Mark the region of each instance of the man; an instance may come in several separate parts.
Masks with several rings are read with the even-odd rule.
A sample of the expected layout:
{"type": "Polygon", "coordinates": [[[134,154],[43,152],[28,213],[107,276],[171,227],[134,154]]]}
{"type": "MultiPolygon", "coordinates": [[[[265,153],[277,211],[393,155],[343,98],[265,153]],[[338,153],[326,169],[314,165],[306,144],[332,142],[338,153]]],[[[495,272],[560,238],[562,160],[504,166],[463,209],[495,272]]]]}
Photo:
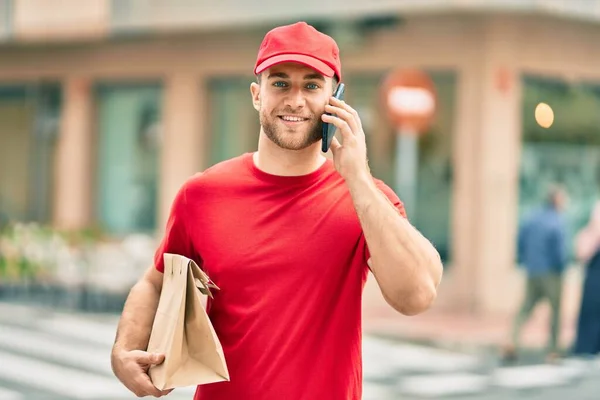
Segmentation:
{"type": "Polygon", "coordinates": [[[254,70],[258,81],[251,84],[252,103],[259,114],[261,126],[257,152],[220,163],[188,180],[176,196],[163,240],[155,255],[155,266],[133,287],[124,308],[112,355],[113,370],[118,378],[138,396],[167,394],[154,388],[146,372],[150,365],[162,362],[164,355],[147,354],[146,348],[162,284],[163,254],[167,251],[194,259],[220,288],[211,304],[209,315],[223,347],[231,381],[198,386],[195,398],[203,400],[360,399],[362,387],[361,350],[361,296],[370,266],[388,303],[402,314],[412,315],[425,311],[434,300],[442,272],[440,257],[432,245],[404,217],[402,203],[389,188],[371,176],[367,163],[365,137],[358,114],[350,106],[331,97],[335,82],[343,79],[338,47],[333,39],[303,22],[273,29],[264,37],[254,70]],[[332,145],[333,161],[325,159],[320,150],[322,122],[333,123],[341,134],[342,143],[334,139],[332,145]]]}
{"type": "Polygon", "coordinates": [[[504,356],[506,360],[514,360],[519,346],[519,337],[522,326],[529,318],[536,305],[541,301],[547,299],[549,303],[551,311],[548,351],[547,357],[548,361],[554,361],[558,355],[558,343],[560,327],[560,311],[562,287],[562,275],[567,264],[566,225],[562,213],[566,205],[567,196],[562,188],[555,186],[549,190],[545,206],[532,214],[530,218],[523,224],[519,232],[518,249],[518,257],[527,273],[525,297],[520,310],[515,319],[513,327],[511,342],[505,349],[504,356]]]}

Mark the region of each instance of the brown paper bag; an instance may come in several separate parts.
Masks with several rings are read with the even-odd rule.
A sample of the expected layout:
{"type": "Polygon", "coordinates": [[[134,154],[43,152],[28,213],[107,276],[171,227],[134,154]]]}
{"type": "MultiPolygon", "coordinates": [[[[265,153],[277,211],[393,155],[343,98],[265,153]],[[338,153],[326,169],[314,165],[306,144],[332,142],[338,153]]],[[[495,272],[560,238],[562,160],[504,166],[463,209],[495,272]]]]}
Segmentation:
{"type": "Polygon", "coordinates": [[[194,261],[182,256],[165,253],[164,258],[163,286],[152,329],[147,351],[154,353],[165,353],[165,361],[159,365],[150,367],[149,376],[156,387],[161,390],[230,380],[221,344],[207,315],[203,297],[208,296],[212,297],[211,289],[218,289],[194,261]]]}

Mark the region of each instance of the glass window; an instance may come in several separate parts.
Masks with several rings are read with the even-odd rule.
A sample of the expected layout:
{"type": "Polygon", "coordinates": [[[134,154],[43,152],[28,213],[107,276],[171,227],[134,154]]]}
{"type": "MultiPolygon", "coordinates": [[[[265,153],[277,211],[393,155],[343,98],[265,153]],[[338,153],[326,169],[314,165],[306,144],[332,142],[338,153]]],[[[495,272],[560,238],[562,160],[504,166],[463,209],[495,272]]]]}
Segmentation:
{"type": "MultiPolygon", "coordinates": [[[[450,217],[452,190],[452,132],[455,98],[455,74],[448,72],[434,72],[430,74],[435,84],[439,101],[438,113],[432,128],[418,139],[418,165],[416,195],[415,202],[418,206],[410,217],[412,223],[428,238],[434,243],[445,263],[451,259],[450,250],[451,246],[450,239],[451,230],[450,217]]],[[[358,111],[361,118],[367,139],[369,163],[374,176],[384,181],[395,190],[399,197],[403,197],[394,183],[397,134],[394,129],[387,121],[381,107],[379,90],[384,74],[354,74],[347,78],[346,98],[348,103],[358,111]]]]}
{"type": "Polygon", "coordinates": [[[8,220],[33,221],[44,223],[49,222],[51,216],[52,200],[53,165],[60,107],[60,87],[56,84],[30,84],[26,85],[0,86],[0,163],[0,224],[8,220]]]}
{"type": "Polygon", "coordinates": [[[522,106],[523,124],[522,149],[520,173],[519,223],[534,209],[542,204],[549,186],[554,183],[562,184],[568,192],[569,200],[566,212],[569,230],[568,245],[572,244],[574,236],[587,222],[594,202],[599,199],[600,165],[600,86],[587,83],[570,84],[561,80],[526,75],[523,79],[523,101],[522,106]],[[553,111],[553,123],[547,129],[536,122],[535,113],[536,107],[541,103],[546,103],[553,111]]]}
{"type": "Polygon", "coordinates": [[[116,235],[137,232],[151,232],[156,228],[157,208],[157,196],[160,141],[160,117],[161,89],[155,86],[101,86],[98,91],[98,184],[97,211],[102,228],[110,234],[116,235]]]}
{"type": "Polygon", "coordinates": [[[208,159],[211,165],[230,158],[235,157],[244,153],[256,150],[260,128],[258,112],[254,109],[250,92],[250,85],[255,77],[231,77],[214,79],[209,82],[209,102],[211,109],[209,113],[211,120],[211,131],[208,159]]]}

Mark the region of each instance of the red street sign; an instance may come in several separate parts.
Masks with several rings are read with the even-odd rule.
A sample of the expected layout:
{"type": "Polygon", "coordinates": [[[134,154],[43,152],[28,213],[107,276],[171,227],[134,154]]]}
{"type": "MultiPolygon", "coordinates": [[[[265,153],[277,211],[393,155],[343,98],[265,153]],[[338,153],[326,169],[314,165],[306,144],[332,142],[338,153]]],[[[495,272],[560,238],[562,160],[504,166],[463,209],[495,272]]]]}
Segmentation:
{"type": "Polygon", "coordinates": [[[408,131],[420,134],[424,133],[428,129],[434,118],[437,105],[437,98],[434,83],[425,72],[415,69],[398,69],[390,73],[383,82],[381,86],[381,90],[382,102],[388,118],[400,131],[408,131]]]}

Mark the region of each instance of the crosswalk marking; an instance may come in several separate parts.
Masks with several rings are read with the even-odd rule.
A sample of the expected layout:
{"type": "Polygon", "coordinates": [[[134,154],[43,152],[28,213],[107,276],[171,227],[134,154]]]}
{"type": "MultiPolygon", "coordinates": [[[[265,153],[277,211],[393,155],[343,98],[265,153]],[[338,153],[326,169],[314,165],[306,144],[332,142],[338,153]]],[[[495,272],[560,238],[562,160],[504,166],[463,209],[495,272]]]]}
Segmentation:
{"type": "Polygon", "coordinates": [[[365,383],[363,386],[363,395],[362,400],[388,400],[394,399],[393,390],[387,385],[376,384],[370,383],[365,383]]]}
{"type": "MultiPolygon", "coordinates": [[[[118,316],[109,317],[34,311],[24,308],[20,311],[10,312],[10,308],[0,302],[0,400],[30,400],[40,398],[40,393],[48,394],[48,399],[83,399],[122,400],[136,398],[113,375],[110,365],[110,353],[116,331],[118,316]],[[1,387],[4,381],[7,387],[1,387]]],[[[487,369],[476,356],[413,344],[397,342],[365,335],[363,339],[363,400],[389,400],[408,395],[423,398],[441,398],[479,393],[490,390],[522,389],[553,386],[571,382],[585,374],[600,373],[600,361],[576,361],[559,366],[536,366],[487,369]]],[[[169,396],[169,400],[192,400],[196,387],[177,388],[169,396]]]]}
{"type": "MultiPolygon", "coordinates": [[[[136,398],[114,377],[110,364],[110,353],[116,331],[118,318],[105,318],[99,321],[93,320],[86,315],[72,315],[57,313],[46,314],[26,306],[0,303],[0,379],[64,397],[83,399],[107,399],[111,398],[128,399],[136,398]]],[[[175,388],[169,396],[170,400],[188,400],[193,398],[196,387],[175,388]]],[[[0,400],[29,400],[24,394],[0,386],[0,400]]]]}
{"type": "Polygon", "coordinates": [[[433,373],[442,372],[450,372],[460,370],[474,369],[478,367],[479,361],[476,357],[470,355],[451,352],[446,350],[433,348],[420,345],[410,344],[402,344],[375,338],[365,338],[363,345],[363,357],[368,360],[371,358],[375,360],[385,360],[385,363],[378,362],[377,369],[387,368],[398,371],[423,372],[429,372],[433,373]]]}
{"type": "Polygon", "coordinates": [[[116,332],[116,323],[106,323],[91,321],[79,318],[63,315],[57,315],[52,318],[38,321],[38,325],[42,330],[59,335],[81,340],[90,341],[102,345],[107,345],[112,346],[116,332]]]}
{"type": "Polygon", "coordinates": [[[451,396],[472,394],[484,391],[488,385],[488,377],[470,373],[454,373],[452,374],[438,374],[422,376],[409,377],[402,381],[399,388],[401,393],[419,396],[419,397],[438,398],[441,396],[451,396]]]}
{"type": "Polygon", "coordinates": [[[33,357],[38,357],[61,363],[67,363],[72,366],[90,370],[108,375],[112,373],[110,362],[110,346],[104,349],[75,343],[68,343],[53,338],[49,338],[41,334],[21,328],[5,326],[0,330],[0,348],[9,349],[33,357]]]}
{"type": "Polygon", "coordinates": [[[474,357],[467,355],[454,353],[440,349],[430,348],[423,346],[404,344],[398,344],[391,347],[390,352],[390,356],[395,361],[394,365],[405,370],[431,372],[445,372],[473,368],[477,366],[478,360],[474,357]]]}
{"type": "Polygon", "coordinates": [[[25,398],[23,394],[10,390],[4,388],[0,388],[0,400],[24,400],[25,398]]]}
{"type": "Polygon", "coordinates": [[[190,399],[192,399],[195,394],[196,390],[196,386],[192,386],[188,387],[176,388],[172,393],[179,394],[186,396],[190,399]]]}
{"type": "Polygon", "coordinates": [[[494,385],[503,387],[520,389],[527,388],[543,387],[564,385],[569,383],[581,374],[581,370],[566,366],[544,365],[531,365],[527,366],[508,367],[500,368],[493,373],[491,377],[491,381],[494,385]]]}
{"type": "Polygon", "coordinates": [[[115,379],[60,366],[45,362],[15,355],[0,350],[0,378],[5,380],[12,381],[64,396],[80,399],[94,399],[115,397],[120,398],[132,398],[132,394],[115,379]]]}

